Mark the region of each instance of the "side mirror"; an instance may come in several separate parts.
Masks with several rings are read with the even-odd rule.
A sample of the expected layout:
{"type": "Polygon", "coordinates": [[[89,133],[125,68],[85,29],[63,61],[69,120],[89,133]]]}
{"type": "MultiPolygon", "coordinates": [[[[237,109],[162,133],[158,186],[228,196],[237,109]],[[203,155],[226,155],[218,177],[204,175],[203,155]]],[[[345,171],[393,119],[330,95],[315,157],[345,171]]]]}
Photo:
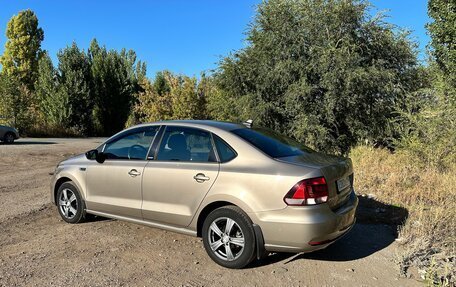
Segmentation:
{"type": "Polygon", "coordinates": [[[99,163],[103,163],[104,162],[106,158],[103,152],[98,152],[98,150],[96,149],[92,150],[91,150],[85,153],[86,158],[90,160],[95,160],[99,163]]]}

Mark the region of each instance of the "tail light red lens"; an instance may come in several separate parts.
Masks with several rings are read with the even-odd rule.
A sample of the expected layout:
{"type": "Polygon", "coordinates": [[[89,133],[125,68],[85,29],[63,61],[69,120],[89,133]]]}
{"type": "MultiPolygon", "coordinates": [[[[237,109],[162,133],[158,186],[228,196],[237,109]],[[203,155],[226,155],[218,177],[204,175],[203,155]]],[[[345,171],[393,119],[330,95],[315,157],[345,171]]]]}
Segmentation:
{"type": "Polygon", "coordinates": [[[294,206],[313,205],[319,204],[327,202],[328,198],[328,187],[326,181],[324,177],[319,177],[317,178],[307,179],[299,182],[288,192],[284,198],[284,202],[288,205],[294,206]]]}

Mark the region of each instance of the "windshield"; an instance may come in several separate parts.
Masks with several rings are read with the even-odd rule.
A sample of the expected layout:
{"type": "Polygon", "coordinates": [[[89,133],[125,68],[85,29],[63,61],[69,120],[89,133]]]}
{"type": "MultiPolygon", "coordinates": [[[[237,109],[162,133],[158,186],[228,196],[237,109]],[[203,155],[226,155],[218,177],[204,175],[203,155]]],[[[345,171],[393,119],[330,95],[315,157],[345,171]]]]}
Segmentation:
{"type": "Polygon", "coordinates": [[[235,134],[239,136],[270,156],[276,158],[300,155],[307,153],[312,152],[312,150],[304,145],[288,137],[266,128],[256,128],[252,129],[248,128],[242,128],[231,131],[235,134]]]}

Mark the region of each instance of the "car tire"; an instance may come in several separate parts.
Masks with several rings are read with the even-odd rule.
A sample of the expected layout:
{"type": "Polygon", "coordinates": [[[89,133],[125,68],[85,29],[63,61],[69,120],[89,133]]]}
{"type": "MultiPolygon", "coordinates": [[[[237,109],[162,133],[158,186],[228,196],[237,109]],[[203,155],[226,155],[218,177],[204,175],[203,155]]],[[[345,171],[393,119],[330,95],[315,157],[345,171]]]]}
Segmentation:
{"type": "Polygon", "coordinates": [[[83,223],[86,219],[85,204],[77,188],[73,183],[74,182],[69,181],[62,184],[59,188],[57,192],[56,203],[60,215],[65,222],[74,224],[77,223],[83,223]]]}
{"type": "Polygon", "coordinates": [[[202,231],[203,243],[206,251],[213,261],[224,267],[234,269],[239,269],[244,267],[250,263],[255,257],[256,243],[254,230],[250,218],[239,207],[230,205],[216,209],[207,216],[204,222],[202,231]]]}
{"type": "Polygon", "coordinates": [[[9,132],[5,134],[3,140],[6,144],[10,144],[14,143],[15,137],[13,133],[9,132]]]}

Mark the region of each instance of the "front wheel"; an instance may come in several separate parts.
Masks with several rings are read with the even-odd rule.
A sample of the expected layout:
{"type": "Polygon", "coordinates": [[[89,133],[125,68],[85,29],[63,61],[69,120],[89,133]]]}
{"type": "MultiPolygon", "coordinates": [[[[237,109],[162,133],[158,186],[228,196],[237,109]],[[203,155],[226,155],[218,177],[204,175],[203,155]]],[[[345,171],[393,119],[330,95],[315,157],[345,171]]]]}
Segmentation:
{"type": "Polygon", "coordinates": [[[57,204],[59,213],[64,221],[71,223],[80,223],[85,221],[85,206],[81,196],[76,186],[70,181],[62,184],[59,188],[57,194],[57,204]]]}
{"type": "Polygon", "coordinates": [[[211,259],[221,266],[234,269],[239,269],[244,267],[250,263],[255,257],[255,236],[251,220],[248,217],[241,209],[235,206],[226,206],[217,209],[210,213],[204,221],[202,233],[204,246],[211,259]]]}
{"type": "Polygon", "coordinates": [[[4,137],[3,141],[8,144],[10,144],[14,143],[15,138],[14,134],[13,134],[9,132],[10,133],[7,133],[4,137]]]}

